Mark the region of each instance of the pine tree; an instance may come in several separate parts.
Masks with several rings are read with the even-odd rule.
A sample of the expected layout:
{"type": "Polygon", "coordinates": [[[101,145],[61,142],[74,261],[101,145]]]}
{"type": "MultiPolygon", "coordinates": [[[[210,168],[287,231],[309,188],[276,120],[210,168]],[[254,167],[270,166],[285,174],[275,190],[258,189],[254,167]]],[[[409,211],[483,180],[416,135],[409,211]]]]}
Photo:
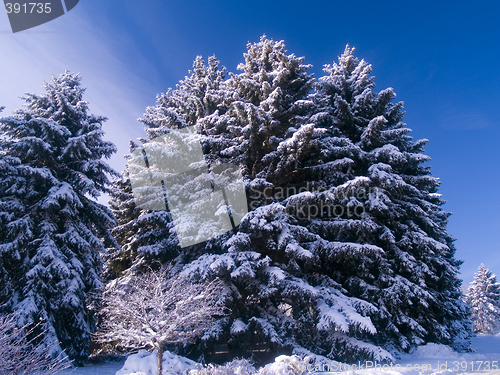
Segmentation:
{"type": "MultiPolygon", "coordinates": [[[[134,198],[128,170],[125,169],[120,177],[114,179],[110,195],[109,206],[118,223],[112,230],[112,234],[116,242],[116,246],[109,248],[105,258],[105,279],[109,281],[119,277],[132,275],[144,272],[149,267],[157,268],[159,264],[164,263],[178,255],[178,245],[175,235],[171,234],[173,226],[166,211],[151,211],[142,209],[138,207],[134,198]]],[[[131,141],[130,152],[134,152],[139,146],[131,141]]],[[[130,153],[127,157],[131,157],[130,153]]]]}
{"type": "Polygon", "coordinates": [[[223,154],[231,157],[231,162],[242,166],[244,175],[251,179],[265,178],[266,155],[275,151],[279,143],[296,131],[296,127],[301,121],[310,104],[306,99],[307,95],[313,86],[314,79],[307,72],[311,65],[302,64],[305,58],[288,55],[283,41],[276,42],[262,36],[260,42],[247,45],[248,52],[244,54],[245,62],[238,65],[238,69],[244,72],[240,74],[231,74],[231,78],[228,82],[228,86],[233,90],[231,105],[227,113],[229,128],[232,132],[233,146],[223,151],[223,154]]]}
{"type": "MultiPolygon", "coordinates": [[[[377,330],[376,335],[370,336],[349,333],[351,337],[368,339],[372,343],[404,350],[428,341],[460,345],[461,339],[470,336],[470,323],[466,318],[466,311],[460,300],[459,281],[457,277],[459,262],[453,258],[454,251],[453,240],[446,230],[448,213],[441,210],[442,201],[437,191],[439,184],[437,179],[431,176],[429,168],[420,164],[430,159],[421,153],[427,140],[411,142],[410,131],[403,122],[402,103],[391,103],[395,96],[391,88],[376,93],[370,65],[354,57],[353,50],[347,47],[338,64],[325,66],[325,71],[329,74],[318,81],[316,94],[310,96],[316,107],[308,124],[303,125],[292,138],[281,144],[273,162],[275,167],[272,173],[281,180],[289,180],[291,176],[320,191],[299,194],[286,202],[288,211],[312,219],[305,226],[324,240],[374,245],[380,254],[365,252],[360,258],[348,256],[337,250],[326,252],[319,247],[314,247],[321,260],[316,267],[342,285],[350,296],[372,303],[375,308],[368,314],[377,330]],[[367,265],[366,271],[362,271],[361,265],[367,265]]],[[[342,345],[349,346],[349,339],[344,337],[342,345]]]]}
{"type": "Polygon", "coordinates": [[[486,268],[482,263],[474,277],[474,281],[469,284],[465,298],[465,302],[471,309],[474,331],[478,333],[495,334],[500,333],[500,284],[496,280],[496,275],[486,268]]]}
{"type": "Polygon", "coordinates": [[[344,256],[340,253],[322,260],[321,265],[330,264],[334,271],[333,278],[347,290],[349,295],[372,303],[377,309],[369,315],[377,330],[377,334],[368,339],[374,343],[403,350],[427,342],[435,342],[459,345],[460,339],[470,336],[470,322],[466,318],[466,311],[460,300],[460,281],[457,276],[460,263],[454,257],[453,239],[446,231],[448,214],[440,208],[444,202],[437,193],[439,181],[431,175],[429,167],[421,165],[430,158],[422,153],[426,140],[412,142],[403,121],[402,102],[392,103],[395,96],[391,88],[374,93],[374,84],[370,65],[354,57],[353,49],[347,48],[339,60],[339,64],[327,65],[324,70],[329,74],[319,80],[316,93],[312,99],[318,107],[311,119],[314,125],[311,148],[320,151],[317,165],[307,168],[307,175],[320,180],[326,191],[305,197],[301,204],[307,207],[329,206],[325,216],[311,221],[308,228],[325,240],[368,244],[378,247],[382,259],[376,259],[368,254],[364,257],[369,273],[360,272],[358,259],[344,256]]]}
{"type": "MultiPolygon", "coordinates": [[[[246,216],[240,224],[237,233],[208,241],[204,248],[196,250],[190,248],[175,260],[176,268],[195,280],[219,277],[227,282],[233,292],[225,301],[234,313],[228,318],[220,319],[203,338],[198,350],[209,352],[214,345],[227,342],[231,356],[255,354],[264,351],[274,354],[281,351],[305,352],[307,348],[323,354],[339,357],[336,353],[332,354],[331,339],[324,334],[335,331],[375,333],[375,328],[366,315],[376,307],[359,299],[349,297],[341,286],[330,277],[312,272],[315,261],[314,253],[299,244],[312,242],[328,246],[317,234],[312,233],[305,227],[303,219],[289,214],[283,201],[287,192],[287,182],[302,183],[296,175],[285,180],[274,178],[270,172],[274,156],[279,154],[279,147],[301,130],[297,130],[306,119],[313,105],[307,94],[313,83],[312,77],[305,72],[310,67],[302,64],[303,58],[287,55],[283,42],[275,42],[263,37],[259,43],[248,45],[249,52],[245,55],[246,63],[239,66],[244,73],[232,76],[226,85],[231,99],[224,113],[217,113],[217,121],[223,134],[219,137],[232,145],[210,160],[227,160],[240,166],[247,183],[251,208],[257,208],[246,216]]],[[[343,247],[343,252],[372,254],[373,258],[380,259],[380,248],[348,243],[343,247]]],[[[390,358],[390,354],[366,343],[360,351],[379,360],[390,358]]],[[[210,119],[202,118],[199,123],[208,124],[215,116],[210,119]]],[[[364,265],[360,264],[358,269],[362,270],[364,265]]],[[[262,356],[257,360],[267,360],[262,356]]]]}
{"type": "Polygon", "coordinates": [[[146,125],[146,130],[149,142],[173,129],[178,129],[195,126],[200,136],[199,140],[202,144],[207,162],[211,164],[220,163],[220,152],[228,148],[232,145],[227,135],[228,126],[226,113],[233,98],[234,92],[225,82],[226,70],[214,56],[210,56],[207,65],[201,56],[197,56],[193,64],[193,69],[189,71],[190,75],[180,82],[174,90],[170,89],[165,93],[157,96],[156,106],[148,107],[144,116],[140,121],[146,125]]]}
{"type": "Polygon", "coordinates": [[[102,241],[113,241],[109,231],[115,220],[109,210],[93,200],[104,192],[109,192],[109,176],[116,173],[101,159],[110,157],[117,150],[113,144],[102,139],[104,117],[89,114],[88,105],[83,99],[80,75],[66,71],[45,84],[45,92],[41,95],[28,94],[24,97],[25,107],[16,111],[14,115],[0,119],[0,129],[5,139],[2,143],[0,194],[0,262],[1,277],[6,286],[2,296],[3,308],[15,313],[20,326],[44,321],[43,329],[47,332],[43,339],[47,344],[56,343],[56,350],[64,349],[69,357],[78,361],[86,357],[91,333],[94,324],[87,303],[92,293],[102,286],[99,275],[102,267],[101,254],[105,249],[102,241]]]}
{"type": "MultiPolygon", "coordinates": [[[[225,68],[219,66],[219,61],[212,55],[208,60],[208,66],[199,55],[193,63],[193,70],[189,71],[190,76],[181,81],[175,90],[170,89],[164,94],[158,95],[156,106],[147,108],[142,122],[146,125],[147,139],[142,139],[140,144],[131,143],[126,169],[122,174],[122,178],[115,181],[111,195],[110,208],[117,218],[119,224],[113,230],[113,234],[120,246],[111,250],[106,263],[107,276],[109,279],[144,272],[146,266],[155,268],[159,264],[168,262],[180,255],[180,249],[171,216],[164,210],[154,210],[138,207],[133,195],[129,174],[130,164],[134,158],[134,152],[141,159],[141,154],[145,144],[154,142],[173,130],[196,126],[200,134],[197,142],[201,142],[206,154],[217,156],[216,151],[208,152],[211,147],[221,147],[216,135],[220,133],[216,125],[210,124],[206,125],[200,124],[201,119],[207,122],[209,118],[218,116],[226,110],[224,105],[225,99],[224,89],[225,68]]],[[[213,159],[209,163],[216,163],[213,159]]]]}
{"type": "MultiPolygon", "coordinates": [[[[318,81],[316,94],[309,96],[309,101],[296,99],[296,105],[304,109],[291,136],[279,142],[274,151],[268,150],[262,170],[249,184],[257,205],[266,204],[249,213],[240,226],[238,234],[220,246],[229,252],[221,273],[228,273],[242,298],[233,300],[233,311],[238,311],[238,330],[231,330],[230,341],[239,335],[248,343],[253,341],[245,332],[258,331],[277,347],[290,345],[298,352],[303,347],[336,359],[351,360],[362,357],[387,359],[391,357],[379,347],[401,351],[430,341],[459,346],[470,336],[470,322],[460,298],[458,271],[460,262],[454,259],[453,239],[446,231],[448,214],[440,208],[444,202],[437,193],[439,183],[424,163],[430,159],[422,153],[426,140],[412,142],[403,121],[402,103],[393,103],[394,95],[392,88],[374,94],[374,78],[370,76],[371,66],[355,58],[352,49],[347,48],[337,64],[325,68],[328,75],[318,81]],[[253,262],[233,259],[249,250],[255,252],[253,262]],[[284,310],[292,320],[285,323],[281,315],[284,310]],[[277,267],[280,275],[279,282],[274,279],[277,267]],[[320,294],[312,291],[317,288],[323,288],[320,294]],[[265,188],[254,189],[256,183],[265,188]],[[350,306],[337,311],[338,306],[350,306]],[[309,312],[305,306],[314,306],[309,312]]],[[[209,266],[208,255],[198,259],[209,266]]],[[[213,272],[205,268],[201,273],[213,272]]]]}
{"type": "MultiPolygon", "coordinates": [[[[430,159],[422,153],[426,140],[413,142],[403,121],[402,103],[392,103],[395,96],[391,88],[376,93],[370,65],[354,57],[352,49],[347,48],[337,64],[325,66],[326,76],[315,83],[302,59],[286,53],[284,44],[262,37],[259,43],[249,44],[241,74],[230,74],[231,79],[212,85],[194,83],[219,75],[193,74],[146,113],[149,142],[165,133],[191,126],[198,131],[206,161],[211,165],[230,163],[239,168],[245,182],[249,211],[240,221],[238,228],[200,244],[180,249],[167,260],[173,264],[172,273],[180,272],[195,282],[218,278],[224,281],[230,291],[224,299],[232,314],[216,321],[194,348],[185,349],[193,355],[205,353],[206,360],[218,345],[226,345],[230,357],[254,355],[259,362],[283,352],[302,354],[312,352],[342,361],[373,360],[393,360],[392,353],[428,342],[457,344],[459,338],[467,338],[471,330],[466,309],[461,300],[457,275],[460,262],[454,259],[453,238],[445,231],[448,215],[441,207],[444,202],[437,193],[439,183],[424,163],[430,159]],[[192,110],[195,106],[181,103],[203,103],[205,89],[213,94],[209,98],[217,98],[210,110],[192,110]],[[203,90],[191,90],[186,87],[203,87],[203,90]]],[[[175,228],[168,227],[170,242],[163,252],[175,242],[175,228]]],[[[160,210],[147,213],[159,216],[160,210]]]]}

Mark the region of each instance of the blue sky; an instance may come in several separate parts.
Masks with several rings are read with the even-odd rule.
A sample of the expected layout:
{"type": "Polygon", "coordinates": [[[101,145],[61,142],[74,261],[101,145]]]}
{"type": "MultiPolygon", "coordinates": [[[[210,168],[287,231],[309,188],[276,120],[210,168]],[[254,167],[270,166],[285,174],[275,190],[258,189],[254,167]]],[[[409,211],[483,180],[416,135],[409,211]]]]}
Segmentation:
{"type": "Polygon", "coordinates": [[[119,152],[110,162],[115,169],[122,170],[129,140],[144,136],[141,124],[136,121],[148,105],[154,105],[156,94],[166,91],[186,75],[197,55],[207,57],[213,54],[232,72],[242,60],[248,42],[256,42],[263,33],[275,40],[284,39],[289,53],[305,57],[316,77],[321,77],[323,64],[332,63],[343,51],[346,44],[356,47],[357,55],[372,64],[378,91],[392,86],[407,110],[405,120],[415,139],[429,138],[426,154],[430,155],[433,174],[442,180],[440,192],[447,202],[444,208],[452,213],[448,229],[456,239],[457,258],[465,261],[462,267],[462,277],[468,284],[481,261],[500,277],[500,202],[498,198],[500,186],[500,123],[498,112],[500,101],[500,30],[498,26],[500,3],[492,1],[382,1],[339,2],[335,1],[221,1],[122,0],[118,1],[80,0],[79,4],[69,13],[47,24],[15,34],[11,32],[6,13],[0,10],[0,105],[7,106],[4,115],[21,106],[19,98],[25,92],[41,93],[43,81],[67,68],[81,73],[92,113],[109,117],[105,127],[106,137],[117,144],[119,152]]]}

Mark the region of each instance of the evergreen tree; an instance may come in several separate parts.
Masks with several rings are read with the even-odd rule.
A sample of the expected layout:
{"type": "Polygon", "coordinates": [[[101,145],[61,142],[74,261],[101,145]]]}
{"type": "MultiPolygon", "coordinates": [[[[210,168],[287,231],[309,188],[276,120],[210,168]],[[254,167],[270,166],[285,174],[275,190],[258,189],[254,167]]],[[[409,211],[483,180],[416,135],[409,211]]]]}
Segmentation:
{"type": "Polygon", "coordinates": [[[88,104],[83,99],[84,90],[79,75],[66,71],[45,84],[45,92],[41,95],[28,94],[24,97],[25,107],[16,111],[14,115],[0,119],[0,130],[4,136],[1,147],[3,157],[0,164],[2,178],[0,182],[0,269],[5,288],[2,295],[3,308],[15,313],[20,327],[43,320],[46,333],[43,339],[47,344],[56,343],[56,350],[64,349],[69,357],[78,360],[86,358],[93,322],[87,303],[91,293],[102,286],[99,275],[102,265],[101,254],[105,250],[102,240],[113,241],[109,231],[115,220],[109,210],[93,200],[103,192],[109,192],[109,175],[116,173],[101,159],[110,157],[117,150],[113,144],[103,140],[102,123],[107,119],[88,113],[88,104]]]}
{"type": "MultiPolygon", "coordinates": [[[[312,77],[305,72],[310,67],[302,64],[303,58],[287,55],[283,42],[275,42],[263,37],[259,43],[248,45],[248,52],[245,56],[246,63],[238,67],[245,72],[231,77],[226,84],[225,96],[231,98],[223,114],[219,111],[210,118],[205,117],[197,122],[204,125],[216,122],[222,135],[214,140],[230,143],[230,147],[224,148],[214,157],[217,147],[209,148],[211,160],[226,161],[239,165],[247,182],[251,208],[259,207],[242,219],[237,233],[219,237],[207,242],[204,247],[186,249],[175,261],[175,268],[194,280],[219,278],[224,279],[233,292],[227,296],[226,303],[234,313],[230,317],[221,319],[205,334],[198,349],[207,354],[215,344],[227,342],[231,356],[255,354],[264,351],[272,355],[280,351],[306,352],[305,348],[337,358],[344,358],[353,353],[333,353],[328,332],[338,331],[375,333],[375,328],[366,315],[376,307],[359,299],[346,296],[346,291],[330,277],[309,271],[314,269],[314,253],[299,244],[312,242],[329,246],[319,236],[307,230],[303,219],[287,213],[283,201],[288,181],[301,182],[296,176],[286,181],[275,178],[270,174],[273,157],[279,154],[278,148],[296,134],[314,104],[306,97],[313,83],[312,77]]],[[[390,354],[370,344],[357,342],[356,347],[363,347],[355,353],[363,352],[367,358],[390,359],[390,354]]],[[[380,258],[380,248],[347,243],[342,250],[348,253],[372,254],[374,258],[380,258]]],[[[359,264],[360,273],[366,265],[359,264]]],[[[257,360],[267,360],[262,356],[257,360]]]]}
{"type": "Polygon", "coordinates": [[[474,331],[478,333],[495,334],[500,333],[500,284],[496,280],[496,276],[481,263],[477,272],[474,277],[474,281],[470,283],[465,298],[465,302],[471,309],[474,331]]]}
{"type": "Polygon", "coordinates": [[[193,69],[189,71],[190,76],[186,77],[177,86],[175,90],[170,89],[164,94],[158,95],[156,106],[148,107],[144,116],[140,121],[146,125],[146,130],[149,142],[173,129],[179,129],[195,125],[200,137],[203,147],[205,156],[209,164],[220,163],[221,151],[229,148],[231,144],[226,133],[228,129],[226,112],[233,98],[234,93],[226,83],[226,68],[220,66],[220,62],[213,56],[209,57],[207,65],[201,56],[197,57],[193,63],[193,69]]]}
{"type": "Polygon", "coordinates": [[[300,136],[307,141],[299,143],[303,150],[292,147],[292,161],[304,154],[318,155],[308,160],[309,165],[293,172],[305,180],[312,178],[316,185],[325,187],[322,192],[299,195],[290,202],[300,201],[299,206],[287,204],[292,211],[314,216],[305,226],[324,240],[345,243],[369,244],[378,248],[378,255],[366,253],[359,259],[336,250],[328,252],[315,246],[316,253],[321,259],[317,267],[342,285],[350,295],[371,303],[377,308],[368,314],[377,329],[377,334],[366,338],[373,343],[402,350],[427,342],[436,342],[460,346],[461,338],[470,337],[470,322],[466,317],[466,311],[460,300],[460,281],[457,276],[460,262],[454,259],[453,240],[446,230],[448,214],[439,207],[444,203],[437,191],[440,182],[431,176],[429,167],[421,165],[430,158],[422,153],[426,140],[413,142],[403,121],[402,102],[393,103],[394,94],[391,88],[374,93],[374,84],[370,65],[354,57],[353,50],[347,47],[338,64],[324,67],[328,75],[319,79],[316,94],[311,96],[317,107],[310,119],[313,124],[304,126],[283,146],[283,150],[277,159],[282,161],[289,144],[295,145],[300,136]],[[365,273],[359,267],[364,264],[368,267],[365,273]]]}
{"type": "Polygon", "coordinates": [[[262,36],[260,42],[247,45],[248,52],[244,54],[245,62],[238,65],[238,69],[244,71],[237,75],[232,73],[227,85],[233,92],[231,104],[227,114],[228,131],[232,140],[232,146],[221,153],[230,157],[231,162],[243,166],[243,175],[251,179],[266,178],[265,168],[267,155],[275,151],[279,143],[296,131],[296,126],[302,121],[303,116],[307,111],[309,102],[305,100],[313,85],[314,79],[307,72],[311,65],[302,64],[305,58],[288,55],[283,41],[276,42],[262,36]]]}
{"type": "MultiPolygon", "coordinates": [[[[117,221],[117,225],[111,230],[117,245],[109,249],[105,258],[106,262],[104,275],[106,280],[111,280],[119,277],[132,275],[143,272],[150,266],[156,268],[159,264],[164,263],[178,255],[178,245],[173,230],[173,226],[166,211],[151,211],[142,209],[138,207],[134,198],[128,170],[126,168],[120,177],[114,179],[110,195],[109,206],[117,221]]],[[[131,153],[139,147],[131,141],[130,148],[131,153]]],[[[127,158],[131,157],[130,153],[127,158]]]]}
{"type": "MultiPolygon", "coordinates": [[[[115,180],[111,195],[110,206],[119,223],[113,230],[113,234],[120,246],[110,250],[106,265],[106,274],[109,279],[143,272],[146,266],[156,267],[155,262],[165,263],[179,256],[180,249],[171,216],[164,210],[154,210],[138,207],[133,195],[129,174],[130,164],[134,154],[140,153],[147,142],[153,142],[173,130],[195,125],[201,134],[197,142],[202,142],[206,154],[217,155],[215,151],[207,151],[212,147],[222,147],[219,140],[214,141],[221,132],[216,126],[199,124],[202,120],[208,122],[209,118],[218,116],[226,111],[224,104],[226,95],[224,93],[225,68],[219,66],[219,61],[213,56],[208,59],[208,66],[199,55],[193,63],[193,70],[189,71],[190,76],[181,81],[175,90],[170,89],[164,94],[158,95],[156,106],[147,108],[142,122],[146,125],[147,139],[141,139],[141,145],[131,142],[126,169],[122,174],[122,178],[115,180]]],[[[210,122],[216,123],[217,119],[210,122]]]]}
{"type": "Polygon", "coordinates": [[[107,281],[119,277],[121,272],[128,269],[132,266],[131,262],[135,257],[133,254],[133,248],[136,243],[138,227],[137,222],[137,218],[139,215],[139,211],[135,203],[130,182],[126,169],[121,176],[112,178],[112,184],[110,198],[108,202],[110,209],[117,221],[117,225],[112,230],[112,234],[119,246],[109,248],[104,258],[105,262],[104,277],[107,281]]]}
{"type": "MultiPolygon", "coordinates": [[[[345,361],[364,359],[392,360],[391,353],[428,342],[452,344],[469,335],[471,330],[466,309],[461,300],[457,275],[460,262],[454,259],[453,240],[446,230],[448,214],[441,209],[443,201],[437,193],[439,183],[424,163],[430,159],[422,153],[426,140],[413,142],[403,121],[402,103],[393,103],[394,94],[391,88],[376,93],[370,65],[355,58],[348,47],[337,63],[325,68],[327,75],[315,83],[302,59],[287,54],[283,43],[262,37],[259,43],[249,44],[241,74],[231,74],[228,81],[210,79],[215,85],[195,82],[206,82],[208,68],[199,69],[161,100],[156,107],[148,109],[145,120],[149,141],[173,130],[193,125],[198,132],[209,165],[228,163],[238,166],[244,178],[250,211],[241,221],[237,229],[202,243],[172,252],[168,260],[173,264],[172,273],[180,272],[194,282],[219,278],[225,282],[229,291],[224,300],[232,314],[215,322],[191,353],[210,355],[218,345],[227,345],[229,357],[254,355],[258,361],[265,361],[281,352],[307,353],[312,352],[345,361]],[[191,110],[196,106],[185,103],[202,103],[208,92],[216,99],[210,110],[191,110]],[[193,91],[187,87],[203,87],[193,91]]],[[[161,251],[172,251],[176,229],[166,225],[171,242],[161,251]]],[[[160,211],[143,212],[149,215],[160,215],[160,211]]]]}

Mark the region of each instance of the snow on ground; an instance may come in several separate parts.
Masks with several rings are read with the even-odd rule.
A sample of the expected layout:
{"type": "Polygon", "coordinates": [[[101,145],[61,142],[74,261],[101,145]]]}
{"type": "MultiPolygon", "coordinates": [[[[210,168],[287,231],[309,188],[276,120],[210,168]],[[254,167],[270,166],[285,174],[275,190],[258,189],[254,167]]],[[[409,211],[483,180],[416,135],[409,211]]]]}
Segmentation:
{"type": "Polygon", "coordinates": [[[120,362],[114,362],[102,364],[94,365],[87,365],[84,367],[79,367],[65,370],[57,375],[114,375],[124,366],[124,361],[120,362]]]}
{"type": "Polygon", "coordinates": [[[385,365],[373,362],[361,362],[358,366],[346,367],[342,369],[340,364],[333,363],[334,367],[330,368],[330,372],[321,370],[328,370],[327,368],[321,369],[316,369],[313,373],[345,375],[353,375],[357,374],[370,375],[432,375],[443,374],[447,375],[470,374],[477,374],[500,375],[500,334],[495,336],[489,335],[478,335],[472,342],[472,347],[477,350],[472,353],[458,353],[443,345],[433,344],[429,344],[418,348],[411,354],[404,355],[392,365],[385,365]],[[361,370],[358,368],[363,366],[361,370]]]}
{"type": "MultiPolygon", "coordinates": [[[[128,357],[122,369],[115,374],[118,375],[157,375],[157,366],[158,362],[157,351],[149,352],[141,349],[139,352],[128,357]]],[[[163,373],[170,375],[179,375],[185,373],[196,366],[196,362],[186,358],[174,354],[166,350],[163,354],[163,373]]]]}
{"type": "MultiPolygon", "coordinates": [[[[355,366],[343,364],[336,362],[330,362],[330,368],[324,365],[315,367],[311,365],[311,374],[338,375],[438,375],[479,374],[500,375],[500,334],[495,336],[489,335],[479,335],[472,341],[472,347],[477,350],[473,353],[456,353],[448,347],[443,345],[431,344],[418,348],[411,354],[404,355],[391,366],[373,362],[361,362],[355,366]]],[[[128,357],[126,362],[116,362],[82,367],[63,371],[60,375],[138,375],[142,373],[146,375],[156,375],[156,352],[150,353],[142,351],[128,357]]],[[[165,375],[181,375],[186,370],[194,367],[195,363],[185,358],[177,356],[165,351],[164,356],[165,375]]],[[[266,367],[270,370],[276,368],[276,375],[287,374],[300,374],[295,372],[285,371],[276,363],[266,367]]],[[[280,362],[285,361],[282,356],[280,362]]]]}

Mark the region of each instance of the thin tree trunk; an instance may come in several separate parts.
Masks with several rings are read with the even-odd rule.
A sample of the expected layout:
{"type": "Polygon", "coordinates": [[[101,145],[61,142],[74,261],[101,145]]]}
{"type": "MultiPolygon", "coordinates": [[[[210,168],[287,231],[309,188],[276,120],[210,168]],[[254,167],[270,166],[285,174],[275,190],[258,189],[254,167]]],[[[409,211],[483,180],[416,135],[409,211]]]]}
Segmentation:
{"type": "Polygon", "coordinates": [[[160,342],[158,345],[158,375],[162,375],[163,373],[163,342],[160,342]]]}

